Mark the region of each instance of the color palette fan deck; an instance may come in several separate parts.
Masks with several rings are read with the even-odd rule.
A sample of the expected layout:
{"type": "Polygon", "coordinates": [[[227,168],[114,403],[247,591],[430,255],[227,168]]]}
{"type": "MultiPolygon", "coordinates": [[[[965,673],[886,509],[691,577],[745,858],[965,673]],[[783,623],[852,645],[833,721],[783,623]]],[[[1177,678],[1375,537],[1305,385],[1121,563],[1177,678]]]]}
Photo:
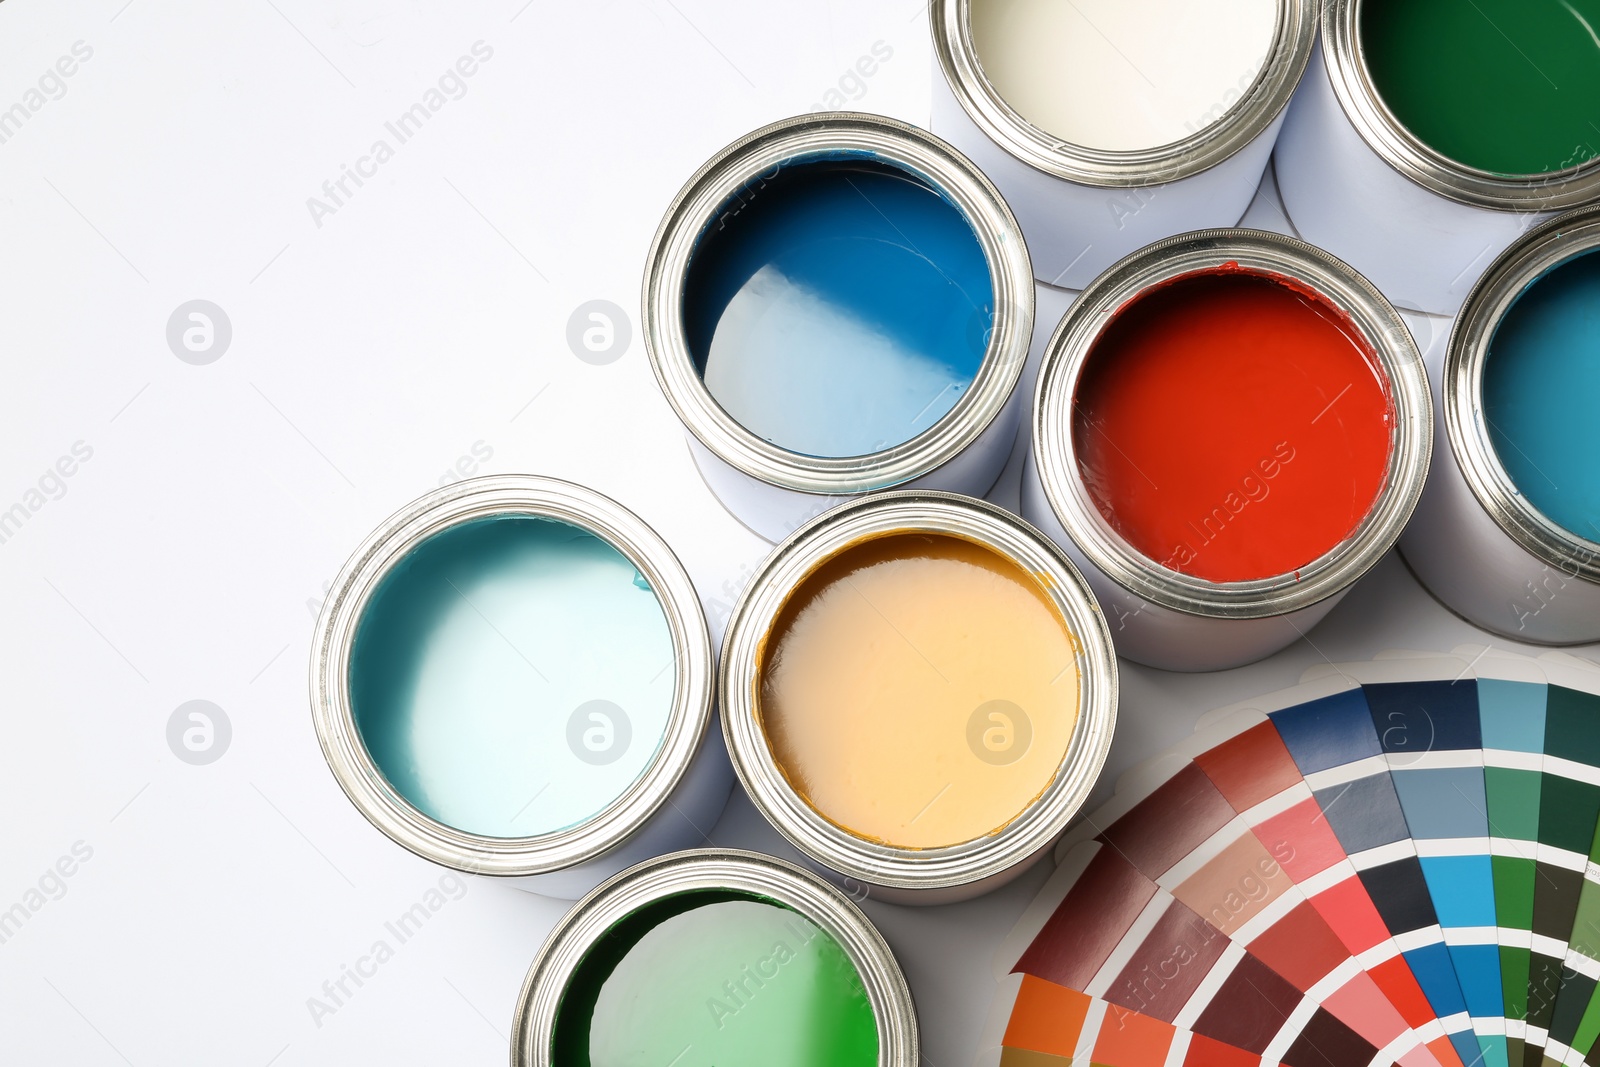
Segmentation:
{"type": "Polygon", "coordinates": [[[1536,660],[1464,648],[1452,656],[1392,652],[1371,663],[1315,669],[1294,689],[1207,714],[1190,741],[1124,775],[1112,800],[1068,835],[1058,850],[1059,868],[1002,947],[995,968],[1000,983],[982,1061],[1014,1067],[1219,1065],[1505,1067],[1600,1063],[1600,839],[1600,667],[1556,652],[1536,660]]]}

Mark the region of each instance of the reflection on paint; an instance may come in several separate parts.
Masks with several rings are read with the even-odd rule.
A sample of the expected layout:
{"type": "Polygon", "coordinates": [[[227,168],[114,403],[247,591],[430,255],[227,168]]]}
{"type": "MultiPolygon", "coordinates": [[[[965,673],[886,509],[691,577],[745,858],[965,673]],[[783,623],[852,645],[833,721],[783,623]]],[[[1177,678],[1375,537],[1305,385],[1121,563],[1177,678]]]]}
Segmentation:
{"type": "Polygon", "coordinates": [[[499,838],[528,837],[569,827],[593,817],[612,803],[650,764],[664,736],[676,686],[672,636],[661,604],[634,564],[608,543],[585,530],[556,520],[520,515],[476,519],[443,530],[411,549],[379,582],[358,623],[349,666],[350,701],[362,741],[382,774],[405,799],[424,814],[458,830],[499,838]]]}
{"type": "Polygon", "coordinates": [[[911,174],[861,157],[792,163],[741,192],[702,236],[685,278],[683,312],[688,344],[713,398],[750,432],[794,453],[831,457],[866,455],[906,442],[936,424],[967,392],[985,356],[993,293],[986,258],[968,221],[952,203],[911,174]]]}
{"type": "Polygon", "coordinates": [[[875,1016],[861,977],[840,944],[807,918],[776,902],[730,891],[704,890],[669,898],[639,910],[612,928],[579,965],[562,997],[552,1042],[552,1063],[593,1067],[715,1067],[757,1063],[765,1067],[873,1067],[879,1060],[875,1016]]]}
{"type": "Polygon", "coordinates": [[[1242,99],[1264,65],[1273,44],[1278,4],[1271,0],[1038,0],[973,0],[970,10],[972,44],[986,77],[1003,99],[1029,124],[1069,143],[1109,151],[1138,151],[1178,142],[1215,123],[1242,99]]]}
{"type": "Polygon", "coordinates": [[[1367,517],[1386,482],[1395,417],[1390,389],[1371,349],[1347,316],[1320,297],[1273,277],[1234,268],[1182,277],[1142,294],[1122,308],[1094,342],[1076,389],[1072,433],[1081,479],[1102,516],[1135,550],[1168,569],[1220,583],[1289,575],[1339,546],[1367,517]]]}
{"type": "Polygon", "coordinates": [[[1360,43],[1375,86],[1384,104],[1420,141],[1449,158],[1478,170],[1507,174],[1545,174],[1572,167],[1600,156],[1600,36],[1600,0],[1409,0],[1403,3],[1360,4],[1360,43]]]}

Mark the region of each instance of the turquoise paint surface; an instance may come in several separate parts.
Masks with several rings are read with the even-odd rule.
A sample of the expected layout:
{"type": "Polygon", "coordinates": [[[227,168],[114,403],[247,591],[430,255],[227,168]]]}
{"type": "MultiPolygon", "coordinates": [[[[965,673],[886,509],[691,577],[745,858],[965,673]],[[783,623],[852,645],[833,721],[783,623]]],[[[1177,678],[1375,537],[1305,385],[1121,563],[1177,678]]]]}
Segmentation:
{"type": "Polygon", "coordinates": [[[968,220],[956,206],[919,178],[873,159],[830,157],[792,163],[741,191],[700,237],[685,278],[682,313],[690,350],[714,399],[747,430],[793,453],[831,457],[866,455],[903,443],[925,431],[951,410],[970,387],[984,357],[994,305],[987,259],[968,220]]]}
{"type": "Polygon", "coordinates": [[[607,542],[572,524],[528,516],[494,516],[451,526],[417,545],[381,579],[356,628],[349,670],[350,697],[360,737],[385,777],[417,810],[455,829],[497,838],[529,837],[578,824],[605,810],[644,771],[661,745],[677,682],[670,628],[657,597],[631,562],[607,542]]]}
{"type": "Polygon", "coordinates": [[[1551,521],[1588,541],[1600,541],[1600,253],[1590,252],[1560,264],[1530,285],[1506,313],[1492,338],[1483,378],[1483,399],[1490,437],[1499,459],[1521,494],[1551,521]]]}

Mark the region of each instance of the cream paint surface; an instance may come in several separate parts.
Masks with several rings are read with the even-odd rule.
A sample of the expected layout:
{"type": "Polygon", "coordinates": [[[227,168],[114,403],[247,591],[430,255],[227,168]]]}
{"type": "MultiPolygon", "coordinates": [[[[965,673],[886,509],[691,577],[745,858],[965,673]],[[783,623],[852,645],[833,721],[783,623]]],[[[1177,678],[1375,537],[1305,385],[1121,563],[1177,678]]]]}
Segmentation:
{"type": "Polygon", "coordinates": [[[896,533],[851,546],[818,568],[799,585],[773,626],[763,651],[758,712],[774,758],[792,786],[824,817],[860,837],[908,848],[941,847],[993,834],[1020,815],[1052,782],[1069,746],[1078,715],[1079,684],[1075,644],[1062,618],[1035,579],[989,549],[951,537],[896,533]]]}
{"type": "Polygon", "coordinates": [[[1238,100],[1263,66],[1273,40],[1277,14],[1277,0],[971,0],[972,43],[984,72],[1001,97],[1031,125],[1065,142],[1114,152],[1148,149],[1181,140],[1215,122],[1238,100]]]}

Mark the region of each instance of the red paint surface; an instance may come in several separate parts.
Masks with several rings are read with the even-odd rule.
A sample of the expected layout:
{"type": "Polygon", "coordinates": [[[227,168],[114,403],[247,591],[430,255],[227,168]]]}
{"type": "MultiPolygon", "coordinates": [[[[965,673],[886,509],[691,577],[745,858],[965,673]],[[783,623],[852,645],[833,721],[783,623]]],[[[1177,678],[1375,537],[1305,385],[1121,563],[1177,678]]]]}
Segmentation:
{"type": "Polygon", "coordinates": [[[1220,583],[1290,575],[1340,544],[1367,516],[1385,481],[1394,417],[1391,395],[1375,356],[1346,316],[1324,300],[1281,279],[1234,268],[1186,276],[1141,295],[1122,308],[1094,344],[1077,387],[1073,433],[1080,474],[1102,516],[1139,553],[1172,570],[1220,583]]]}

